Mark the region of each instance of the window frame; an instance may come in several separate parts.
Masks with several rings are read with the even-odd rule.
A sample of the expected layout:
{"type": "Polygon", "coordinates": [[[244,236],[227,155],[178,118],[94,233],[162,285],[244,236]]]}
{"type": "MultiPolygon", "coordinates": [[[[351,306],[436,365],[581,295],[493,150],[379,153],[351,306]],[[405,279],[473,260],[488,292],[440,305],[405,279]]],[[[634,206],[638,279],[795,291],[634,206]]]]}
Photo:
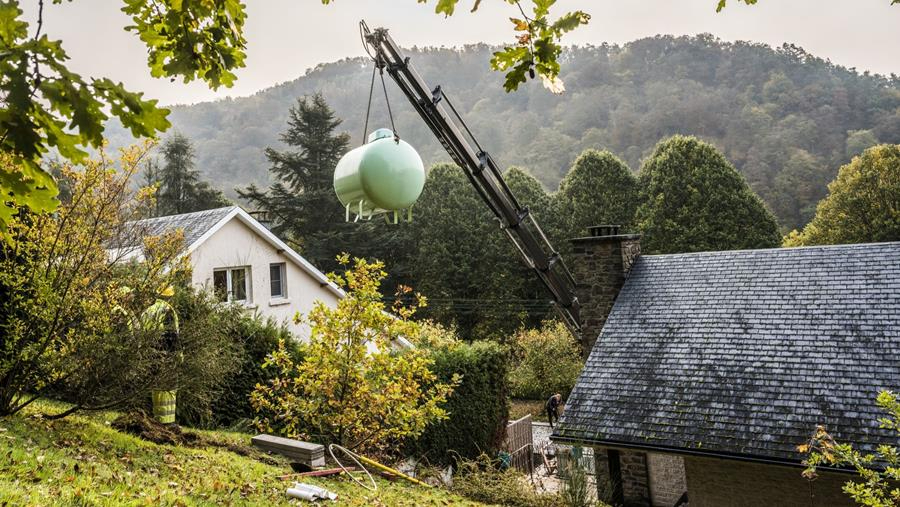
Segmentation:
{"type": "Polygon", "coordinates": [[[270,298],[274,300],[284,299],[288,299],[288,291],[286,277],[286,263],[284,262],[269,263],[269,278],[270,298]],[[280,293],[276,295],[272,290],[273,278],[272,279],[273,268],[277,268],[279,273],[279,283],[280,293]]]}
{"type": "Polygon", "coordinates": [[[213,268],[213,285],[214,293],[220,302],[235,302],[248,304],[252,302],[251,266],[232,266],[230,267],[213,268]],[[237,270],[243,272],[244,298],[240,299],[235,299],[234,294],[234,288],[233,284],[235,281],[234,274],[237,270]],[[225,273],[225,299],[221,298],[220,294],[216,292],[216,273],[225,273]]]}

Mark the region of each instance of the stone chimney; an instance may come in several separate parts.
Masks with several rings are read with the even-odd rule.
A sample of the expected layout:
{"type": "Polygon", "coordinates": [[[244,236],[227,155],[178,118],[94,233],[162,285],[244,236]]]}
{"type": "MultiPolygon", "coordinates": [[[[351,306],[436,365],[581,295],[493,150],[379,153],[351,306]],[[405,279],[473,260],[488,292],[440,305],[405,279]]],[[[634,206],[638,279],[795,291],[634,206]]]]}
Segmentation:
{"type": "Polygon", "coordinates": [[[570,240],[573,246],[573,255],[570,264],[576,284],[576,291],[580,306],[582,355],[587,358],[603,327],[614,303],[636,258],[640,255],[640,234],[620,234],[620,225],[599,225],[588,228],[589,236],[570,240]]]}

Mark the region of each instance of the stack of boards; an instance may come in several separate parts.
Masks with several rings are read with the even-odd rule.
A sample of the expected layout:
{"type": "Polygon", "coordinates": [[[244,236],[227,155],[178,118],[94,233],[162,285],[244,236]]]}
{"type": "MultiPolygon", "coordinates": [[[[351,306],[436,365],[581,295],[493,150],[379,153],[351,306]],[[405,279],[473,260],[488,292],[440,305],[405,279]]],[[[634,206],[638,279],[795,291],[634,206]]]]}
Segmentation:
{"type": "Polygon", "coordinates": [[[312,468],[322,467],[325,466],[324,452],[324,445],[300,441],[266,434],[262,434],[252,437],[251,441],[253,445],[265,451],[282,455],[287,457],[295,462],[304,464],[312,468]]]}

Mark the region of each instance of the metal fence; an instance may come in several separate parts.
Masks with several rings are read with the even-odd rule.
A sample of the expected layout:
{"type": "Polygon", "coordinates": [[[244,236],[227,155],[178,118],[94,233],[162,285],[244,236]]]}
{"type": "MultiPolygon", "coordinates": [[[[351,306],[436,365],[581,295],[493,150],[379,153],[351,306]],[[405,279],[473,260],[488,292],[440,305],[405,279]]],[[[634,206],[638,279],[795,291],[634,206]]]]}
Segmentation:
{"type": "Polygon", "coordinates": [[[565,478],[572,460],[577,460],[580,465],[587,475],[595,476],[594,449],[590,447],[579,447],[559,446],[556,451],[557,463],[557,473],[560,478],[565,478]]]}

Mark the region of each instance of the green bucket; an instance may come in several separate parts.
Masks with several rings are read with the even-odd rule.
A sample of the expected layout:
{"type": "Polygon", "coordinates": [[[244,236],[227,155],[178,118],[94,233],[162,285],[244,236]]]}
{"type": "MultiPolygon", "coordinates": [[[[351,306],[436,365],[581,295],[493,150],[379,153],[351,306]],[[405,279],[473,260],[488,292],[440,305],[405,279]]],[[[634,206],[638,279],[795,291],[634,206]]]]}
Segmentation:
{"type": "Polygon", "coordinates": [[[152,390],[153,414],[155,419],[164,424],[170,424],[175,423],[176,405],[176,390],[164,391],[152,390]]]}

